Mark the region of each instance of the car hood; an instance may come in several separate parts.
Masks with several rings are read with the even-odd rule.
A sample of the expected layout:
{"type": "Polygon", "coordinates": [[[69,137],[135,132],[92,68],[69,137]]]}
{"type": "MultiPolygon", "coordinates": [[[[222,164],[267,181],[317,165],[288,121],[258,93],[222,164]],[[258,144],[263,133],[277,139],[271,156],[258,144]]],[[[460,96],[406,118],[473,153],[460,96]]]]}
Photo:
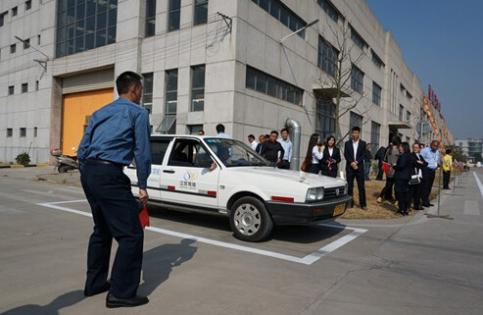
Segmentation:
{"type": "Polygon", "coordinates": [[[296,183],[295,182],[308,185],[310,187],[322,187],[327,188],[344,186],[347,182],[340,178],[335,178],[299,171],[278,169],[273,167],[236,167],[234,168],[228,168],[229,171],[245,175],[256,177],[262,176],[266,178],[271,178],[274,180],[285,180],[296,183]]]}

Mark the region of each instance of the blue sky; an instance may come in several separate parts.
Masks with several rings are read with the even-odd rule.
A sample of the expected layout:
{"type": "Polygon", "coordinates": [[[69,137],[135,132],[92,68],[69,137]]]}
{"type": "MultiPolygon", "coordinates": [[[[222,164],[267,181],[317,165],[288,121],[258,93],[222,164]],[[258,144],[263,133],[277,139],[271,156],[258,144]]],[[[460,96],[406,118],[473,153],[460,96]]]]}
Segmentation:
{"type": "Polygon", "coordinates": [[[483,0],[478,0],[367,0],[368,4],[385,28],[393,33],[401,48],[405,61],[420,80],[426,92],[428,83],[432,85],[442,105],[443,112],[451,130],[456,137],[483,137],[483,0]]]}

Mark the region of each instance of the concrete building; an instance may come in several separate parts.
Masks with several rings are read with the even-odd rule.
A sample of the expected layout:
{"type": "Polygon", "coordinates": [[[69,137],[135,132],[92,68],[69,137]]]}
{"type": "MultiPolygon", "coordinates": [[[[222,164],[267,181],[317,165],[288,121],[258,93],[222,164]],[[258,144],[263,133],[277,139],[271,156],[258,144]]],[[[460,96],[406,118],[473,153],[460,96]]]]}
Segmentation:
{"type": "Polygon", "coordinates": [[[455,140],[455,146],[459,147],[461,151],[461,153],[467,157],[469,161],[474,163],[479,162],[483,162],[483,139],[474,139],[468,138],[470,139],[459,139],[455,140]]]}
{"type": "Polygon", "coordinates": [[[390,134],[400,134],[404,140],[413,141],[419,137],[418,128],[423,100],[423,91],[417,78],[404,62],[400,48],[390,32],[386,31],[363,0],[97,0],[2,0],[0,8],[0,161],[12,161],[18,153],[28,151],[36,163],[48,160],[50,149],[61,148],[65,153],[74,155],[84,128],[93,111],[116,97],[113,81],[117,75],[129,69],[144,74],[144,106],[150,110],[153,129],[163,132],[189,133],[204,129],[208,135],[214,135],[216,123],[223,123],[234,137],[245,140],[249,134],[261,134],[283,127],[288,117],[301,123],[303,138],[300,155],[304,155],[307,140],[311,133],[317,132],[324,136],[335,133],[335,119],[340,119],[340,134],[345,135],[352,125],[362,126],[363,138],[376,147],[387,144],[390,134]],[[348,75],[339,112],[334,109],[334,84],[338,69],[348,75]],[[337,43],[344,36],[350,52],[348,58],[338,65],[341,48],[337,43]]]}

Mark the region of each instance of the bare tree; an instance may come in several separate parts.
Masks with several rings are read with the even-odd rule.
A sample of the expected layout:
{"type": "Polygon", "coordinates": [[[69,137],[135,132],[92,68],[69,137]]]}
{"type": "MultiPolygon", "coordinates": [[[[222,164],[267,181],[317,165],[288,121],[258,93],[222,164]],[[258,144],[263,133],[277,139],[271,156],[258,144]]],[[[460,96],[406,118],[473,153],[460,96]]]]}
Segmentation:
{"type": "Polygon", "coordinates": [[[364,50],[358,48],[354,49],[355,45],[351,39],[351,29],[348,22],[344,21],[334,27],[331,23],[328,23],[328,29],[335,41],[333,46],[337,51],[337,57],[335,67],[335,74],[326,76],[328,80],[324,80],[324,86],[329,85],[329,89],[331,90],[330,97],[335,105],[335,127],[336,137],[338,140],[338,144],[342,143],[349,134],[350,130],[342,134],[340,126],[340,121],[343,116],[355,109],[362,116],[369,111],[369,108],[357,108],[365,94],[354,91],[351,86],[351,82],[353,67],[358,65],[363,57],[366,55],[364,50]]]}

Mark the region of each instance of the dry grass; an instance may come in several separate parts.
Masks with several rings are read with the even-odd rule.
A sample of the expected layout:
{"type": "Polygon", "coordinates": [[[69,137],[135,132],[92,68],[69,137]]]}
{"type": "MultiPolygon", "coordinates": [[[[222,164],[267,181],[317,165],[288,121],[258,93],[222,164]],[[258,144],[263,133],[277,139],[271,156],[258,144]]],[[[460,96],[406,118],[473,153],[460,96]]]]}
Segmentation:
{"type": "MultiPolygon", "coordinates": [[[[354,182],[354,208],[347,209],[346,213],[341,217],[345,219],[390,219],[399,218],[402,216],[397,213],[398,209],[396,205],[386,201],[382,203],[377,203],[378,196],[385,184],[385,181],[377,181],[371,178],[371,180],[365,182],[367,203],[367,210],[363,210],[359,208],[358,193],[356,182],[354,182]]],[[[436,198],[438,191],[438,185],[439,175],[438,173],[433,186],[431,195],[431,199],[436,198]]],[[[414,215],[417,211],[411,210],[409,215],[414,215]]]]}

